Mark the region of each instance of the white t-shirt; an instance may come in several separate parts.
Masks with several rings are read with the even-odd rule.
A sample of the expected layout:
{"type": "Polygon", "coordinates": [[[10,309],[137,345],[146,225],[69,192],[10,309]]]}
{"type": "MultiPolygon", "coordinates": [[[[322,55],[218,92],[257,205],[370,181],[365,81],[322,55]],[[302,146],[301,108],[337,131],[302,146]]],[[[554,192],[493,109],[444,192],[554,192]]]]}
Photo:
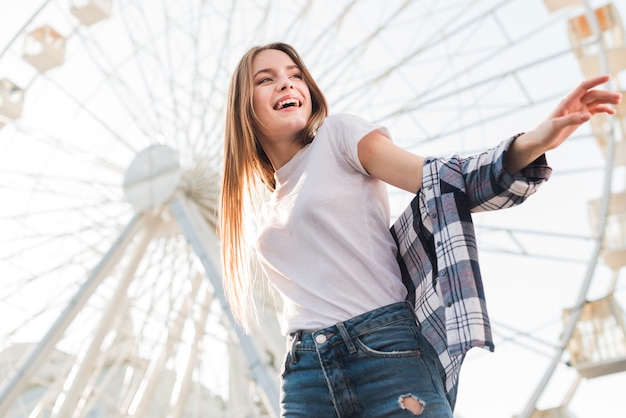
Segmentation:
{"type": "Polygon", "coordinates": [[[365,135],[377,129],[390,138],[386,128],[377,127],[354,115],[338,114],[326,119],[311,144],[304,147],[286,164],[275,172],[276,190],[262,207],[257,246],[257,252],[263,269],[284,300],[282,332],[286,334],[299,330],[310,331],[330,326],[379,307],[404,300],[407,292],[401,280],[401,274],[394,254],[395,244],[389,230],[390,217],[386,184],[369,175],[359,162],[356,145],[365,135]]]}

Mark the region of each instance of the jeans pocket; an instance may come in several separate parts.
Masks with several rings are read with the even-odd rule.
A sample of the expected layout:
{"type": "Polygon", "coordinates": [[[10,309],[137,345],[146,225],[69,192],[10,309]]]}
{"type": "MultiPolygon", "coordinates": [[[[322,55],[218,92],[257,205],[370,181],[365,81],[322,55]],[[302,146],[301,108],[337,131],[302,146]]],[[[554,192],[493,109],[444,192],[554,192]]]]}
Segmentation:
{"type": "Polygon", "coordinates": [[[355,338],[355,344],[365,355],[377,357],[397,358],[414,357],[421,356],[421,348],[420,343],[410,325],[405,321],[399,321],[376,328],[367,333],[355,338]]]}

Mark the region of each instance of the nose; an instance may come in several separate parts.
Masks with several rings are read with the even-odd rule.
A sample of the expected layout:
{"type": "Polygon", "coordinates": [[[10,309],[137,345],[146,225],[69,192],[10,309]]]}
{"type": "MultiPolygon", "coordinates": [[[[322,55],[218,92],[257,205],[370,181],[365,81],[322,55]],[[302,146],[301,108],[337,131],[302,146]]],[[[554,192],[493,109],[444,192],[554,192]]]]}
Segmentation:
{"type": "Polygon", "coordinates": [[[287,76],[283,76],[278,85],[278,90],[281,91],[294,87],[293,84],[292,79],[287,76]]]}

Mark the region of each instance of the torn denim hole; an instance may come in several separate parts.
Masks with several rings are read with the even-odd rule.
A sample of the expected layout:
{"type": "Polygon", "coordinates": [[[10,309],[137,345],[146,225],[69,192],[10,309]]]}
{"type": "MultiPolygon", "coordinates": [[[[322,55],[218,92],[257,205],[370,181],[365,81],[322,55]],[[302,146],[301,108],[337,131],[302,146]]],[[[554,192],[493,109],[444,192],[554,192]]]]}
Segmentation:
{"type": "Polygon", "coordinates": [[[420,399],[414,395],[410,394],[406,394],[399,397],[398,402],[401,408],[409,411],[413,413],[417,416],[422,414],[424,410],[425,406],[425,402],[420,399]]]}

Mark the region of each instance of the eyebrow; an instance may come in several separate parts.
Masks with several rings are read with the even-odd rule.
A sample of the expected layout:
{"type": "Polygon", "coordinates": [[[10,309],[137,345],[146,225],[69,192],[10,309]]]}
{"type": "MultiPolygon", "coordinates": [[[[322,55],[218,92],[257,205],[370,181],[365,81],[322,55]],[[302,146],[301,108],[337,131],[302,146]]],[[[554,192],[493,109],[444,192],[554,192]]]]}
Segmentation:
{"type": "MultiPolygon", "coordinates": [[[[253,75],[253,79],[257,77],[259,74],[264,73],[274,73],[274,70],[273,70],[269,68],[265,68],[267,69],[262,69],[258,71],[253,75]]],[[[298,65],[294,64],[293,65],[289,65],[286,67],[288,71],[289,70],[296,69],[300,69],[300,67],[298,65]]]]}

